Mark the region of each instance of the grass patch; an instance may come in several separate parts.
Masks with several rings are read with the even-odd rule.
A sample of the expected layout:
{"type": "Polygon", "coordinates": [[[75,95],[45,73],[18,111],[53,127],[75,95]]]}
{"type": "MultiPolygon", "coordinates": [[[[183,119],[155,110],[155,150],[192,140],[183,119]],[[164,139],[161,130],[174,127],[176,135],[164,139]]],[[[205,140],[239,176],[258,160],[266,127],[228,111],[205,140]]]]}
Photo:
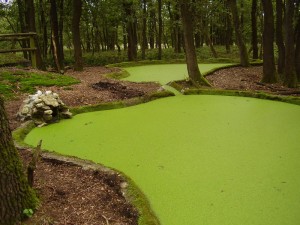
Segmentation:
{"type": "Polygon", "coordinates": [[[5,98],[9,98],[13,97],[15,92],[30,93],[34,93],[36,90],[35,86],[66,86],[78,83],[80,82],[77,79],[67,76],[51,73],[27,72],[28,71],[16,70],[12,71],[8,70],[4,70],[0,72],[0,88],[1,94],[5,98]]]}

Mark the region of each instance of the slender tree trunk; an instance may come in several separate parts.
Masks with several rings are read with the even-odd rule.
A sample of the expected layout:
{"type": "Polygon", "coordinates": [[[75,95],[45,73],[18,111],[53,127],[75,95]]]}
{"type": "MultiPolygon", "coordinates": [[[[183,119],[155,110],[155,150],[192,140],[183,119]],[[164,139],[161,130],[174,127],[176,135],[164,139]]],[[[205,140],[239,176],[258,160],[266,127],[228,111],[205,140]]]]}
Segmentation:
{"type": "Polygon", "coordinates": [[[59,35],[58,23],[57,10],[56,0],[50,0],[50,9],[51,27],[51,31],[52,49],[53,58],[55,62],[56,68],[60,73],[64,73],[64,66],[63,59],[61,53],[61,45],[59,35]]]}
{"type": "Polygon", "coordinates": [[[39,8],[40,13],[41,27],[43,39],[41,49],[42,55],[44,59],[47,59],[48,40],[47,29],[47,25],[45,15],[44,4],[43,0],[39,0],[39,4],[40,10],[39,8]]]}
{"type": "MultiPolygon", "coordinates": [[[[25,8],[26,16],[25,20],[27,21],[28,29],[29,32],[36,32],[35,14],[35,10],[34,1],[32,0],[25,0],[25,8]]],[[[46,69],[42,59],[40,50],[39,43],[36,35],[35,38],[35,45],[37,49],[36,52],[37,68],[43,70],[45,70],[46,69]]]]}
{"type": "Polygon", "coordinates": [[[262,0],[263,9],[264,13],[264,21],[263,42],[263,75],[262,82],[269,83],[273,83],[277,82],[276,69],[275,69],[274,48],[274,22],[273,9],[272,0],[262,0]]]}
{"type": "Polygon", "coordinates": [[[185,0],[181,0],[180,3],[181,14],[183,26],[184,36],[185,49],[186,57],[186,61],[187,65],[188,73],[190,79],[193,83],[200,84],[208,86],[210,86],[210,85],[206,79],[201,75],[198,65],[197,61],[196,50],[194,43],[193,27],[192,12],[190,6],[190,1],[185,0]]]}
{"type": "Polygon", "coordinates": [[[294,1],[292,0],[286,0],[285,15],[285,67],[285,78],[284,82],[288,87],[293,88],[297,87],[297,78],[295,70],[295,52],[294,45],[295,43],[294,36],[293,21],[295,8],[294,1]]]}
{"type": "Polygon", "coordinates": [[[300,80],[300,17],[298,14],[298,18],[296,30],[296,41],[295,58],[295,66],[297,77],[298,83],[300,80]]]}
{"type": "MultiPolygon", "coordinates": [[[[26,33],[27,32],[25,24],[25,20],[24,15],[25,17],[25,13],[24,8],[25,10],[24,2],[21,0],[17,0],[18,10],[19,19],[21,32],[24,33],[26,33]]],[[[26,40],[22,40],[22,48],[28,48],[28,44],[26,40]]],[[[24,52],[23,53],[25,59],[29,59],[28,53],[26,51],[24,52]]]]}
{"type": "Polygon", "coordinates": [[[278,73],[282,76],[284,72],[285,56],[285,50],[283,34],[283,29],[282,31],[283,25],[283,14],[284,6],[282,0],[276,0],[276,42],[278,49],[278,73]]]}
{"type": "Polygon", "coordinates": [[[25,177],[22,171],[23,170],[22,165],[17,152],[14,146],[8,121],[5,111],[2,97],[0,100],[0,166],[0,225],[12,225],[17,224],[21,220],[22,214],[24,209],[35,209],[37,200],[33,192],[29,186],[25,177]]]}
{"type": "Polygon", "coordinates": [[[258,59],[258,45],[257,28],[257,0],[252,0],[251,20],[252,34],[252,43],[251,41],[253,54],[253,59],[258,59]]]}
{"type": "Polygon", "coordinates": [[[225,1],[226,14],[225,19],[226,17],[226,38],[225,42],[226,50],[227,53],[230,53],[231,49],[230,48],[232,44],[233,29],[232,26],[232,19],[230,13],[229,14],[230,9],[229,5],[227,1],[225,1]]]}
{"type": "Polygon", "coordinates": [[[155,9],[153,5],[152,0],[150,0],[149,5],[149,12],[150,10],[149,17],[149,44],[151,49],[154,49],[155,41],[155,34],[156,20],[155,9]]]}
{"type": "Polygon", "coordinates": [[[145,57],[145,51],[147,47],[148,43],[147,42],[147,4],[146,0],[143,0],[143,19],[142,36],[142,44],[141,48],[142,52],[142,58],[144,61],[145,57]]]}
{"type": "Polygon", "coordinates": [[[236,41],[239,49],[240,57],[240,62],[242,66],[246,67],[250,65],[249,62],[248,55],[247,51],[246,46],[243,39],[241,27],[238,13],[237,4],[236,0],[227,0],[229,1],[232,13],[235,31],[236,37],[236,41]]]}
{"type": "Polygon", "coordinates": [[[59,16],[58,27],[59,41],[60,45],[59,46],[59,50],[62,60],[63,64],[64,62],[64,45],[63,36],[64,20],[65,19],[64,12],[64,0],[60,0],[59,3],[59,16]]]}
{"type": "Polygon", "coordinates": [[[162,30],[163,32],[162,23],[162,0],[158,0],[158,37],[157,41],[158,49],[158,60],[161,60],[162,58],[162,30]]]}
{"type": "Polygon", "coordinates": [[[73,43],[74,49],[74,57],[75,61],[74,68],[75,71],[82,71],[83,69],[82,49],[81,47],[80,28],[80,20],[82,12],[82,0],[74,0],[72,1],[73,5],[73,9],[72,26],[73,43]]]}

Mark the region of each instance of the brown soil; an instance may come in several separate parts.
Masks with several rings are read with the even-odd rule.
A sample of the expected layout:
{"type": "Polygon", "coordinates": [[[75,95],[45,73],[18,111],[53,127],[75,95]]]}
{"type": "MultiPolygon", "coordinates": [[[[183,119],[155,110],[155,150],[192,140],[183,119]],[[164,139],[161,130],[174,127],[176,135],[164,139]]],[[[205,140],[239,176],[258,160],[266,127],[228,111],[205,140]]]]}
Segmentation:
{"type": "MultiPolygon", "coordinates": [[[[137,224],[137,212],[125,199],[122,194],[120,187],[123,181],[120,175],[103,172],[96,172],[92,170],[85,170],[80,166],[72,165],[54,160],[41,160],[36,171],[34,188],[36,189],[41,200],[41,205],[32,219],[27,224],[113,224],[117,225],[130,224],[137,224]]],[[[66,87],[37,87],[41,90],[51,90],[59,94],[65,104],[72,107],[76,106],[89,105],[106,102],[110,102],[140,96],[147,95],[156,91],[159,89],[159,85],[155,83],[134,83],[109,79],[102,75],[117,70],[100,67],[90,67],[81,72],[68,71],[66,75],[75,77],[79,79],[82,83],[66,87]]],[[[262,75],[262,67],[255,67],[245,68],[236,67],[220,70],[206,77],[216,89],[251,90],[263,91],[278,94],[283,94],[299,96],[300,88],[292,89],[286,88],[280,84],[264,84],[260,83],[262,75]]],[[[10,101],[5,104],[10,121],[11,128],[14,129],[20,125],[20,123],[15,116],[26,95],[20,95],[18,100],[10,101]]],[[[20,153],[26,165],[30,157],[30,152],[23,150],[20,153]]]]}

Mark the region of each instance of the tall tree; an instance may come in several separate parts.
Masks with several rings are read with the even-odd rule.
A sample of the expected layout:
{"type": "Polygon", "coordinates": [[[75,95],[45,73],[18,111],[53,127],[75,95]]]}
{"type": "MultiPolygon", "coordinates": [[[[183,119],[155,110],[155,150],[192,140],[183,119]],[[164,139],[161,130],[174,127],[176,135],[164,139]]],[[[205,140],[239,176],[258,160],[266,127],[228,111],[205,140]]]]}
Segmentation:
{"type": "Polygon", "coordinates": [[[73,47],[74,45],[74,57],[75,61],[74,68],[75,71],[81,71],[83,70],[83,66],[82,51],[81,46],[80,27],[80,20],[82,12],[82,0],[73,0],[72,3],[73,3],[72,8],[73,8],[72,25],[73,47]]]}
{"type": "MultiPolygon", "coordinates": [[[[25,13],[25,9],[24,2],[21,0],[17,0],[18,10],[19,20],[20,24],[20,28],[22,33],[26,33],[27,31],[25,23],[25,17],[24,19],[25,13]]],[[[27,44],[26,40],[22,40],[22,48],[27,48],[28,46],[28,42],[27,44]]],[[[28,59],[28,53],[25,51],[23,52],[24,58],[28,59]]]]}
{"type": "Polygon", "coordinates": [[[57,7],[56,0],[50,0],[50,4],[51,4],[50,8],[51,28],[51,33],[52,47],[52,51],[53,57],[56,67],[57,71],[61,73],[64,73],[64,65],[62,51],[62,45],[61,41],[59,37],[59,28],[57,12],[57,7]]]}
{"type": "Polygon", "coordinates": [[[129,61],[132,61],[137,59],[137,48],[136,25],[136,21],[134,9],[134,4],[132,0],[123,0],[123,6],[125,14],[126,25],[127,35],[128,46],[127,50],[128,58],[129,61]]]}
{"type": "Polygon", "coordinates": [[[276,44],[278,48],[278,62],[277,60],[278,68],[278,74],[281,75],[284,73],[285,55],[285,50],[283,32],[283,15],[284,5],[282,0],[276,0],[276,44]]]}
{"type": "MultiPolygon", "coordinates": [[[[296,41],[295,58],[295,63],[296,71],[298,82],[300,81],[300,16],[298,13],[297,17],[298,17],[297,21],[296,32],[296,41]]],[[[298,6],[299,8],[299,5],[298,6]]]]}
{"type": "Polygon", "coordinates": [[[285,11],[285,25],[284,23],[285,31],[285,78],[284,83],[289,87],[293,88],[297,87],[297,78],[295,70],[295,52],[294,45],[295,43],[293,23],[295,8],[294,0],[286,0],[285,11]]]}
{"type": "Polygon", "coordinates": [[[162,34],[163,30],[162,25],[163,27],[162,20],[162,0],[158,0],[157,3],[158,1],[158,36],[157,40],[158,50],[158,60],[161,60],[162,58],[162,34]]]}
{"type": "Polygon", "coordinates": [[[264,13],[264,21],[263,42],[263,76],[262,81],[268,83],[273,83],[277,82],[276,69],[275,69],[274,48],[274,22],[273,7],[272,0],[262,0],[263,9],[264,13]]]}
{"type": "Polygon", "coordinates": [[[143,14],[142,12],[143,18],[142,35],[142,44],[141,48],[142,52],[142,58],[144,61],[145,57],[145,51],[147,48],[148,43],[147,42],[147,0],[142,0],[143,14]]]}
{"type": "MultiPolygon", "coordinates": [[[[28,30],[28,32],[36,32],[36,27],[35,16],[32,15],[35,15],[35,8],[34,1],[32,0],[25,0],[25,20],[27,24],[28,30]]],[[[46,69],[41,56],[41,53],[37,36],[35,36],[35,44],[37,49],[36,52],[37,68],[43,70],[45,70],[46,69]]]]}
{"type": "Polygon", "coordinates": [[[252,40],[251,40],[253,55],[253,59],[258,59],[258,45],[257,28],[257,0],[252,0],[251,20],[252,34],[252,40]]]}
{"type": "Polygon", "coordinates": [[[19,159],[18,154],[13,143],[8,121],[4,107],[3,100],[0,96],[0,165],[0,225],[11,225],[16,224],[21,220],[22,214],[24,209],[35,209],[37,201],[34,193],[27,183],[25,176],[22,171],[22,165],[19,159]]]}
{"type": "Polygon", "coordinates": [[[228,0],[229,2],[233,18],[234,27],[236,38],[236,42],[239,49],[240,57],[240,61],[241,65],[246,67],[249,66],[249,62],[247,50],[243,37],[238,11],[237,3],[236,0],[228,0]]]}
{"type": "Polygon", "coordinates": [[[189,77],[192,82],[196,84],[200,84],[208,86],[210,86],[209,82],[204,78],[200,72],[197,61],[196,50],[194,42],[194,38],[192,14],[192,9],[191,11],[192,5],[191,0],[179,0],[181,12],[182,22],[184,34],[184,39],[185,49],[187,68],[189,77]]]}

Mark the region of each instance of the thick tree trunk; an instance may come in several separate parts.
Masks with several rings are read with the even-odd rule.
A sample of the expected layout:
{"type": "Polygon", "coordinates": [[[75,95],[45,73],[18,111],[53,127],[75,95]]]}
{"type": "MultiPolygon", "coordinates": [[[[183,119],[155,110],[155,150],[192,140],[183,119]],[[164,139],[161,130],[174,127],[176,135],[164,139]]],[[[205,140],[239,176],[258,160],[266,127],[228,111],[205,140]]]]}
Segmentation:
{"type": "Polygon", "coordinates": [[[127,48],[128,59],[129,61],[133,61],[137,59],[137,46],[136,27],[136,20],[133,9],[133,3],[132,1],[128,2],[127,1],[123,1],[123,7],[125,12],[126,20],[127,37],[128,41],[128,50],[127,48]]]}
{"type": "Polygon", "coordinates": [[[81,48],[80,28],[80,20],[82,12],[82,0],[73,0],[73,8],[72,27],[73,44],[74,48],[74,57],[75,61],[74,68],[75,71],[82,71],[83,69],[82,49],[81,48]]]}
{"type": "Polygon", "coordinates": [[[253,55],[253,59],[258,59],[258,45],[257,28],[257,0],[252,0],[251,20],[252,34],[252,42],[251,40],[253,55]]]}
{"type": "MultiPolygon", "coordinates": [[[[29,32],[36,32],[35,14],[35,10],[34,1],[32,0],[25,0],[25,8],[26,14],[25,19],[27,23],[29,32]]],[[[36,58],[37,68],[43,70],[45,70],[46,69],[41,56],[41,53],[37,36],[35,36],[35,45],[37,49],[36,52],[36,58]]]]}
{"type": "Polygon", "coordinates": [[[249,62],[248,55],[247,51],[246,46],[243,39],[241,27],[238,13],[237,4],[236,0],[228,0],[230,4],[231,9],[233,18],[234,26],[236,37],[236,41],[239,49],[240,57],[240,62],[242,66],[246,67],[250,65],[249,62]]]}
{"type": "Polygon", "coordinates": [[[50,8],[51,28],[51,37],[53,49],[52,47],[53,60],[54,59],[57,71],[61,73],[64,73],[64,65],[63,58],[61,50],[62,47],[60,42],[59,33],[58,20],[57,13],[57,9],[56,0],[50,0],[51,5],[50,8]]]}
{"type": "Polygon", "coordinates": [[[161,60],[162,58],[162,34],[163,30],[162,25],[162,0],[158,0],[158,37],[157,41],[158,49],[158,60],[161,60]]]}
{"type": "Polygon", "coordinates": [[[295,70],[295,51],[294,46],[295,42],[294,37],[293,20],[295,8],[294,1],[292,0],[286,0],[285,15],[285,78],[284,82],[288,87],[293,88],[297,87],[297,78],[295,70]]]}
{"type": "Polygon", "coordinates": [[[273,9],[272,0],[262,0],[263,9],[264,13],[264,21],[263,42],[263,75],[262,82],[269,83],[273,83],[277,82],[276,69],[275,69],[274,48],[274,22],[273,9]]]}
{"type": "Polygon", "coordinates": [[[44,59],[47,59],[48,40],[47,29],[47,25],[45,15],[44,4],[43,0],[39,0],[39,8],[40,14],[41,28],[40,28],[42,32],[42,44],[41,49],[42,55],[44,59]]]}
{"type": "Polygon", "coordinates": [[[17,224],[17,222],[21,220],[23,209],[35,209],[37,201],[35,196],[33,192],[30,188],[24,175],[22,171],[22,165],[19,159],[18,154],[14,146],[9,125],[5,111],[2,97],[0,100],[0,225],[10,225],[17,224]]]}
{"type": "Polygon", "coordinates": [[[283,14],[284,6],[282,0],[276,0],[276,42],[278,49],[278,73],[282,76],[284,72],[285,56],[285,50],[283,34],[283,29],[282,31],[283,25],[283,14]]]}
{"type": "Polygon", "coordinates": [[[156,25],[156,16],[155,9],[153,5],[152,0],[149,3],[149,12],[150,10],[149,17],[149,41],[150,49],[154,49],[155,43],[155,33],[156,27],[155,29],[156,25]]]}
{"type": "Polygon", "coordinates": [[[181,0],[180,3],[181,14],[183,26],[184,36],[185,49],[186,57],[186,61],[187,65],[188,73],[190,79],[193,83],[200,84],[208,86],[211,86],[208,82],[201,74],[198,66],[196,53],[196,49],[194,44],[193,23],[192,16],[191,18],[192,12],[190,6],[191,6],[190,1],[187,1],[181,0]]]}

